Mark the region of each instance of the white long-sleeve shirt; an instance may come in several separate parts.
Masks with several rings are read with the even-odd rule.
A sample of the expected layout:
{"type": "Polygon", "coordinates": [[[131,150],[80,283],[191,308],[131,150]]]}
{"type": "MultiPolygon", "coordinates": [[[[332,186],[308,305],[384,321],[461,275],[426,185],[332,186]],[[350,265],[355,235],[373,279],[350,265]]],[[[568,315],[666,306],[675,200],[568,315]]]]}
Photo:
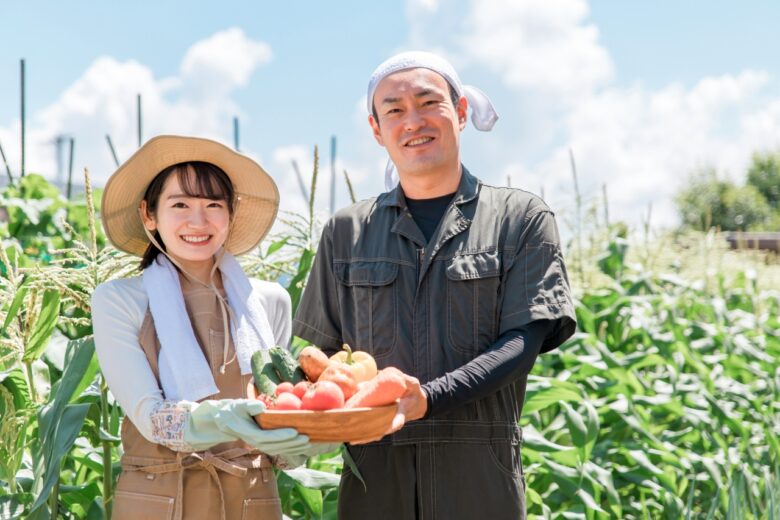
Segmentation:
{"type": "MultiPolygon", "coordinates": [[[[153,435],[152,414],[161,407],[165,399],[138,339],[145,315],[148,309],[148,299],[141,276],[110,281],[99,285],[92,296],[92,316],[96,351],[101,369],[109,388],[126,415],[149,442],[159,442],[153,435]]],[[[277,345],[288,346],[291,335],[291,304],[288,292],[277,283],[250,279],[254,293],[260,297],[277,345]]]]}

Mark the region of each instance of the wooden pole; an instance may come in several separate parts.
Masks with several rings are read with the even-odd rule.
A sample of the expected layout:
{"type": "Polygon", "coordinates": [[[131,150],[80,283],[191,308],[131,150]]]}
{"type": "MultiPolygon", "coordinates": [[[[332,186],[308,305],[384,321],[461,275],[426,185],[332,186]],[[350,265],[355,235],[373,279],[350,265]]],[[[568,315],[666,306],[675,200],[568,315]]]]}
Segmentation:
{"type": "Polygon", "coordinates": [[[25,176],[26,130],[26,121],[25,110],[26,106],[25,91],[25,60],[21,58],[20,62],[21,94],[20,98],[21,124],[21,177],[25,176]]]}
{"type": "Polygon", "coordinates": [[[239,152],[239,121],[238,117],[234,117],[233,120],[234,145],[234,149],[239,152]]]}
{"type": "Polygon", "coordinates": [[[335,212],[336,178],[336,136],[331,136],[331,175],[330,198],[330,213],[332,216],[335,212]]]}
{"type": "Polygon", "coordinates": [[[73,169],[74,147],[74,138],[71,137],[69,140],[69,160],[68,173],[67,190],[66,195],[68,200],[71,200],[72,192],[72,179],[73,169]]]}
{"type": "Polygon", "coordinates": [[[2,157],[2,160],[5,166],[7,174],[9,180],[9,184],[13,185],[14,184],[14,180],[12,175],[11,170],[1,144],[0,145],[0,157],[2,157]]]}
{"type": "Polygon", "coordinates": [[[308,203],[309,199],[308,191],[299,168],[297,161],[293,158],[292,165],[304,200],[308,203]]]}
{"type": "Polygon", "coordinates": [[[109,134],[106,134],[106,139],[111,153],[116,166],[118,167],[120,163],[119,162],[113,143],[109,134]]]}
{"type": "Polygon", "coordinates": [[[142,103],[141,94],[137,94],[137,120],[138,146],[140,149],[142,142],[142,103]]]}

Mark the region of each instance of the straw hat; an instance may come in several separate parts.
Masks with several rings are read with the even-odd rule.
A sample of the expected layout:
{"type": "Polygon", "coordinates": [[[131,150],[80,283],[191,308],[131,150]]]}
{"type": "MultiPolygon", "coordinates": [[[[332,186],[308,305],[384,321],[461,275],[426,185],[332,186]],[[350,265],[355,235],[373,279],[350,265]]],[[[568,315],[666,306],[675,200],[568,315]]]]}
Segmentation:
{"type": "Polygon", "coordinates": [[[201,138],[164,135],[150,139],[110,177],[103,191],[101,213],[103,225],[108,239],[118,249],[137,256],[142,256],[149,244],[139,213],[140,203],[151,181],[165,168],[183,162],[198,161],[210,163],[222,169],[231,180],[239,201],[234,210],[232,228],[224,248],[235,256],[254,249],[268,232],[275,219],[279,204],[279,193],[275,183],[268,173],[253,160],[217,142],[201,138]]]}

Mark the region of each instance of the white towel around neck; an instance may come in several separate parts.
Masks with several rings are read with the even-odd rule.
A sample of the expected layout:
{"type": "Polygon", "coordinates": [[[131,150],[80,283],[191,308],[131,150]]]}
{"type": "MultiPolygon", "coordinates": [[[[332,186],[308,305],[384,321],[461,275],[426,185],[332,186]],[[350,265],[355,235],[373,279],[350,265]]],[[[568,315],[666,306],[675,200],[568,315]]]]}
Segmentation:
{"type": "MultiPolygon", "coordinates": [[[[161,346],[159,361],[160,378],[165,399],[196,401],[219,393],[208,363],[198,343],[187,312],[177,270],[166,256],[161,253],[152,264],[144,270],[142,280],[149,299],[150,309],[161,346]]],[[[258,350],[267,350],[275,343],[267,315],[248,278],[234,257],[225,251],[219,266],[227,298],[231,311],[230,328],[241,373],[246,374],[251,372],[251,355],[258,350]]]]}

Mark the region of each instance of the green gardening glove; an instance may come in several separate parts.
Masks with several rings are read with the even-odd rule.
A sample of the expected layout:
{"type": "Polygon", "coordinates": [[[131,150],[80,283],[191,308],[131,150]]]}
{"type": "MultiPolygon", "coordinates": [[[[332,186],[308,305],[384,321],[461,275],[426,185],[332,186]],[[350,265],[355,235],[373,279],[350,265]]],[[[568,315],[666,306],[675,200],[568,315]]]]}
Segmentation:
{"type": "Polygon", "coordinates": [[[245,399],[224,399],[222,400],[209,400],[193,404],[190,411],[191,415],[184,432],[184,440],[197,451],[207,449],[219,443],[240,440],[269,455],[283,455],[287,453],[297,454],[311,447],[307,436],[299,435],[295,429],[289,428],[270,430],[261,430],[252,417],[265,411],[265,405],[261,401],[245,399]]]}

